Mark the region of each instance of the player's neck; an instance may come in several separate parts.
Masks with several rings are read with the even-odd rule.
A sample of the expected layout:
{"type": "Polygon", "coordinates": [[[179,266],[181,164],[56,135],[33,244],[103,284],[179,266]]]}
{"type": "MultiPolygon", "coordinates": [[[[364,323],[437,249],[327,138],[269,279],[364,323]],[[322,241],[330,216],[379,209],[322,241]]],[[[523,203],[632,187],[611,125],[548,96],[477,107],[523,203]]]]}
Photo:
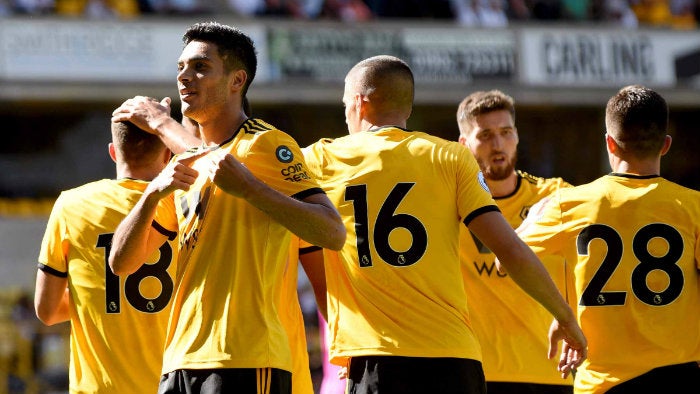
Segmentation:
{"type": "Polygon", "coordinates": [[[612,168],[614,173],[625,174],[629,174],[641,176],[660,175],[660,160],[638,160],[634,161],[620,161],[614,164],[612,168]]]}
{"type": "Polygon", "coordinates": [[[497,180],[485,179],[488,186],[492,196],[496,198],[500,197],[504,197],[510,195],[516,191],[518,175],[514,172],[505,179],[501,180],[497,180]]]}
{"type": "Polygon", "coordinates": [[[242,111],[240,113],[226,114],[205,121],[200,124],[200,134],[204,145],[217,145],[231,138],[248,118],[242,111]]]}
{"type": "Polygon", "coordinates": [[[125,164],[117,167],[116,179],[120,179],[127,178],[146,181],[150,181],[154,179],[160,172],[163,168],[162,166],[158,167],[154,166],[138,167],[131,167],[125,164]]]}

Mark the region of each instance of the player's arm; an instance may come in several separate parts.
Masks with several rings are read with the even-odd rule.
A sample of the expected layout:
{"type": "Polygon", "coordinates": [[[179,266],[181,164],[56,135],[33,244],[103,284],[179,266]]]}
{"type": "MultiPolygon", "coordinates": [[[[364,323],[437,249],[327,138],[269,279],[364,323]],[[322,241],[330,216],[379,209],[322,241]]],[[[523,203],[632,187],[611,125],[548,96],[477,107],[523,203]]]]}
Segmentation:
{"type": "Polygon", "coordinates": [[[69,294],[67,286],[68,282],[67,276],[61,276],[46,272],[40,268],[37,272],[34,301],[35,310],[36,314],[40,321],[49,326],[69,320],[69,294]]]}
{"type": "Polygon", "coordinates": [[[338,212],[325,194],[320,192],[298,199],[286,195],[272,188],[257,178],[243,165],[230,154],[225,154],[216,161],[210,175],[214,183],[222,190],[237,197],[242,198],[271,217],[301,238],[310,243],[325,248],[339,251],[345,242],[346,230],[338,212]]]}
{"type": "Polygon", "coordinates": [[[142,96],[137,96],[125,101],[121,106],[114,110],[111,120],[114,122],[129,121],[146,132],[157,135],[172,152],[178,154],[184,152],[191,147],[197,146],[201,144],[201,140],[170,116],[170,106],[171,100],[168,96],[159,102],[153,98],[142,96]]]}
{"type": "Polygon", "coordinates": [[[323,252],[321,248],[313,246],[299,248],[299,259],[313,289],[318,310],[327,322],[327,290],[325,276],[325,272],[323,252]]]}
{"type": "Polygon", "coordinates": [[[168,239],[167,235],[163,234],[152,227],[153,218],[160,198],[153,194],[144,193],[142,197],[130,212],[118,226],[113,237],[108,261],[111,269],[117,276],[128,275],[138,270],[148,257],[168,239]]]}
{"type": "Polygon", "coordinates": [[[574,314],[561,295],[545,268],[531,249],[521,240],[503,217],[500,212],[486,212],[474,218],[468,225],[469,229],[491,250],[495,253],[501,265],[515,282],[533,298],[547,309],[555,318],[550,334],[550,347],[548,357],[553,357],[556,352],[559,340],[564,340],[560,370],[564,376],[581,364],[587,356],[587,342],[577,322],[574,314]]]}
{"type": "Polygon", "coordinates": [[[148,257],[168,239],[166,232],[158,231],[152,224],[159,201],[167,196],[177,189],[188,190],[198,177],[198,172],[188,166],[201,154],[177,158],[172,162],[154,179],[150,183],[139,200],[129,213],[118,226],[113,236],[111,248],[108,261],[111,269],[117,275],[127,275],[134,272],[147,261],[148,257]]]}

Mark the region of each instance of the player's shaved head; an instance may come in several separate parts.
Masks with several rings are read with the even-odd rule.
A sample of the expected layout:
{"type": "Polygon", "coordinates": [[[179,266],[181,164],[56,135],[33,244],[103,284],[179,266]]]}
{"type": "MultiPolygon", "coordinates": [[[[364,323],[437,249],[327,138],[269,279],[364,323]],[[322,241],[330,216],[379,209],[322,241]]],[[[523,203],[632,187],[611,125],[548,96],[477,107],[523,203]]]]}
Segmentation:
{"type": "Polygon", "coordinates": [[[412,110],[414,95],[414,78],[410,67],[402,60],[394,56],[380,55],[363,60],[354,66],[348,74],[347,80],[354,89],[354,92],[368,97],[374,112],[386,115],[399,115],[405,118],[409,117],[412,110]]]}
{"type": "Polygon", "coordinates": [[[157,159],[167,149],[161,140],[157,135],[151,134],[142,130],[130,122],[112,122],[111,126],[112,138],[116,153],[118,158],[135,166],[148,165],[157,159]]]}

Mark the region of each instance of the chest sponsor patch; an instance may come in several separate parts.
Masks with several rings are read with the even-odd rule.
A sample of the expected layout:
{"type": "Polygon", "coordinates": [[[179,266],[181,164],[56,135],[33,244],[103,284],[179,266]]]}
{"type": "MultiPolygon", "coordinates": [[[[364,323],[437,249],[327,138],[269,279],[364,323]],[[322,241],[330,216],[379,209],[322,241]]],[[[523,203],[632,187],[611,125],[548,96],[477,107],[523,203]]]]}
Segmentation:
{"type": "Polygon", "coordinates": [[[287,146],[282,145],[276,148],[276,156],[279,161],[283,163],[290,163],[294,158],[294,156],[292,152],[287,146]]]}

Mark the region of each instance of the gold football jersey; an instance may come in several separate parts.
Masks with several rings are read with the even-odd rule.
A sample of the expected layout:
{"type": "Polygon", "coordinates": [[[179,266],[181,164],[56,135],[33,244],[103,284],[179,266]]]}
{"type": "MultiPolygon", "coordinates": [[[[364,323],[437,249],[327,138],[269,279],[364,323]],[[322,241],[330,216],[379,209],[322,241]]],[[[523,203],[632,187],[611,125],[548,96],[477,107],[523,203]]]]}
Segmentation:
{"type": "Polygon", "coordinates": [[[556,255],[567,259],[566,273],[574,291],[573,306],[588,341],[588,357],[576,373],[574,386],[577,393],[602,393],[614,386],[658,367],[700,360],[700,320],[697,313],[700,300],[700,193],[683,187],[657,176],[644,177],[612,173],[586,185],[562,189],[554,193],[538,217],[527,220],[520,231],[523,238],[538,255],[556,255]]]}
{"type": "Polygon", "coordinates": [[[210,151],[195,160],[192,166],[200,175],[188,191],[178,190],[159,204],[155,219],[159,231],[177,233],[180,247],[179,268],[175,297],[165,350],[163,373],[179,369],[242,368],[275,368],[293,371],[287,335],[278,315],[277,306],[281,296],[284,271],[287,264],[291,233],[283,226],[244,200],[223,192],[209,178],[211,155],[231,154],[267,185],[287,195],[302,198],[311,194],[323,192],[309,175],[300,148],[289,135],[258,119],[248,119],[231,139],[214,148],[199,147],[210,151]]]}
{"type": "Polygon", "coordinates": [[[154,256],[135,272],[123,277],[113,274],[107,262],[113,234],[118,225],[140,198],[147,183],[131,179],[109,180],[105,179],[63,192],[56,201],[49,219],[39,255],[39,268],[50,274],[68,277],[70,318],[71,323],[69,384],[71,392],[116,394],[154,392],[158,389],[168,319],[173,296],[177,245],[170,241],[165,243],[154,256]]]}
{"type": "Polygon", "coordinates": [[[479,344],[473,332],[460,272],[458,249],[458,230],[482,212],[498,210],[486,187],[476,162],[470,152],[459,144],[423,133],[385,126],[378,130],[358,133],[331,140],[321,140],[304,150],[310,169],[339,211],[347,230],[346,244],[340,252],[325,251],[331,362],[344,366],[348,357],[367,355],[395,355],[413,357],[454,357],[481,360],[479,344]]]}
{"type": "MultiPolygon", "coordinates": [[[[487,381],[570,385],[574,383],[571,379],[563,380],[557,370],[558,359],[547,360],[548,342],[547,333],[553,318],[551,314],[524,291],[507,274],[497,271],[495,263],[495,255],[464,226],[460,231],[460,257],[469,307],[475,331],[482,346],[484,372],[487,381]]],[[[560,178],[540,178],[518,170],[516,191],[507,196],[494,198],[503,215],[513,228],[517,228],[527,215],[532,205],[559,188],[571,186],[560,178]]],[[[564,260],[551,257],[542,261],[564,295],[564,260]]]]}

